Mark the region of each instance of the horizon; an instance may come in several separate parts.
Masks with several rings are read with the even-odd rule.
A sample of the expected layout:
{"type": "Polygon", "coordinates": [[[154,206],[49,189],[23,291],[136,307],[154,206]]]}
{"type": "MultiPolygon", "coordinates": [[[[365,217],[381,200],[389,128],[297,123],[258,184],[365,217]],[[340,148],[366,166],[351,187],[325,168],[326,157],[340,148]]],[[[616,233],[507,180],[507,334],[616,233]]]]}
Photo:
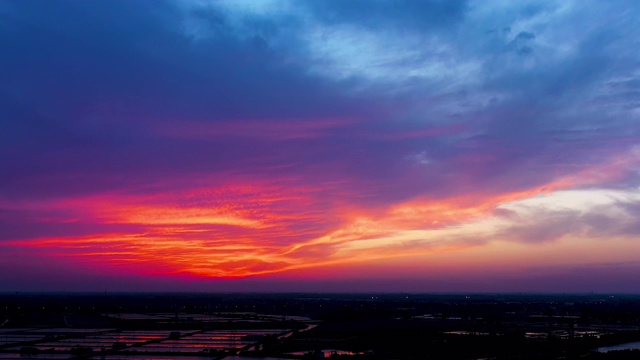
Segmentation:
{"type": "Polygon", "coordinates": [[[0,3],[0,37],[4,54],[0,58],[0,107],[0,291],[162,291],[360,293],[524,293],[640,293],[640,61],[640,3],[583,1],[472,2],[468,1],[187,1],[173,0],[153,1],[7,0],[0,3]]]}
{"type": "Polygon", "coordinates": [[[294,291],[286,292],[231,292],[199,291],[110,291],[37,291],[0,291],[0,295],[41,295],[45,296],[56,295],[67,295],[71,296],[82,295],[182,295],[253,295],[261,296],[266,295],[338,295],[336,296],[345,295],[351,296],[368,295],[419,296],[477,296],[481,297],[504,296],[539,296],[562,297],[606,296],[613,297],[617,296],[626,297],[639,297],[640,293],[583,292],[562,293],[556,292],[456,292],[332,292],[328,291],[318,292],[298,292],[294,291]]]}

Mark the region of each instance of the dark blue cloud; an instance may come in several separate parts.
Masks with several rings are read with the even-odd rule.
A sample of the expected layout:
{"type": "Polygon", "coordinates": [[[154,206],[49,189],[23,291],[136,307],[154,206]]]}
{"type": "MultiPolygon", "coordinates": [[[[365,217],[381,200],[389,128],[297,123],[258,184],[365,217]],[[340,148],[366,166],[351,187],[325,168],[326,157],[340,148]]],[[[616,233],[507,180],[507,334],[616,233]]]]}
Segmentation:
{"type": "MultiPolygon", "coordinates": [[[[155,128],[191,120],[213,123],[241,122],[246,119],[267,121],[282,118],[303,121],[336,116],[347,117],[370,113],[361,100],[342,97],[339,85],[309,76],[300,66],[286,66],[278,63],[277,54],[254,39],[238,39],[226,29],[219,29],[206,41],[193,41],[182,33],[179,8],[160,2],[60,2],[55,4],[46,2],[17,2],[3,14],[4,26],[0,34],[7,55],[0,59],[3,83],[0,89],[2,109],[4,171],[11,176],[3,177],[6,193],[40,196],[46,191],[63,194],[80,190],[97,191],[101,188],[113,189],[124,176],[141,177],[174,176],[179,173],[224,171],[239,166],[255,166],[284,160],[265,156],[269,151],[295,154],[296,145],[275,145],[268,141],[216,138],[209,140],[186,140],[158,137],[155,128]],[[36,183],[49,176],[49,189],[33,188],[36,183]]],[[[294,157],[289,162],[305,161],[294,157]]]]}
{"type": "Polygon", "coordinates": [[[627,150],[637,140],[638,130],[630,114],[637,104],[632,63],[610,49],[632,45],[629,23],[610,20],[631,15],[603,5],[598,10],[560,11],[561,5],[503,6],[453,1],[396,2],[312,1],[271,9],[267,14],[214,2],[207,6],[166,1],[10,1],[1,8],[0,38],[5,56],[0,57],[0,107],[3,170],[2,191],[6,197],[58,195],[144,188],[158,179],[236,173],[270,177],[297,177],[301,180],[346,178],[351,187],[382,203],[424,195],[442,196],[478,186],[497,192],[505,182],[518,189],[549,181],[566,171],[571,172],[627,150]],[[310,138],[272,135],[281,130],[260,134],[227,129],[242,123],[269,124],[283,120],[309,125],[328,120],[341,122],[310,138]],[[603,12],[603,27],[594,29],[586,25],[603,12]],[[376,184],[366,191],[356,184],[367,181],[376,184]],[[419,154],[429,160],[417,165],[412,159],[419,154]],[[613,103],[623,111],[612,113],[607,104],[613,103]]]}
{"type": "Polygon", "coordinates": [[[415,28],[425,31],[431,31],[435,30],[450,31],[451,27],[463,19],[467,8],[467,1],[444,1],[438,0],[416,1],[405,0],[399,1],[380,1],[352,0],[346,1],[330,0],[328,1],[308,1],[304,3],[317,18],[329,24],[339,24],[343,23],[374,28],[389,26],[407,28],[415,28]]]}

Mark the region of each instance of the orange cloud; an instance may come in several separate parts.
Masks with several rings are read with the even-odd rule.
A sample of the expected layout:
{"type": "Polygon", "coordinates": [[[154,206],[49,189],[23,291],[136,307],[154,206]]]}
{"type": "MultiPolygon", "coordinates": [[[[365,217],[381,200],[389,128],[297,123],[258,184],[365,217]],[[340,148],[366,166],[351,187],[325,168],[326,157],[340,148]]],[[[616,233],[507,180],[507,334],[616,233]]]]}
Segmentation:
{"type": "Polygon", "coordinates": [[[562,178],[534,188],[496,194],[474,193],[442,199],[417,198],[374,212],[343,203],[327,204],[320,189],[255,184],[202,188],[166,196],[145,196],[121,195],[93,197],[24,205],[52,209],[75,208],[74,216],[84,216],[106,224],[137,224],[143,230],[138,233],[108,233],[89,236],[46,238],[9,242],[12,247],[38,249],[43,256],[63,257],[99,268],[116,267],[147,274],[165,274],[229,278],[263,275],[306,269],[317,269],[345,265],[408,258],[423,255],[457,252],[486,243],[482,241],[473,242],[465,239],[489,239],[497,227],[492,222],[497,208],[504,204],[572,188],[580,184],[594,184],[609,176],[618,176],[636,158],[624,158],[619,161],[585,170],[574,176],[562,178]]]}

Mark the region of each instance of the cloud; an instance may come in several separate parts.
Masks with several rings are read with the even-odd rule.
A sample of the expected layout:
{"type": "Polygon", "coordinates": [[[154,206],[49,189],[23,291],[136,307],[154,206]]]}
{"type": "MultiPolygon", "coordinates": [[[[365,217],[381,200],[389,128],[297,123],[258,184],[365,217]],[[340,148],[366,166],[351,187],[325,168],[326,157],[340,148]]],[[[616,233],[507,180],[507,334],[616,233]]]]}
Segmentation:
{"type": "MultiPolygon", "coordinates": [[[[178,272],[189,256],[197,256],[201,275],[302,270],[306,266],[336,266],[359,252],[371,264],[416,253],[432,254],[483,246],[498,238],[517,243],[547,244],[578,236],[593,238],[633,236],[637,232],[635,194],[638,183],[638,120],[637,5],[575,2],[311,1],[238,2],[234,1],[124,1],[92,2],[4,1],[0,6],[0,36],[5,56],[0,57],[0,222],[3,241],[45,241],[48,235],[65,246],[107,243],[133,245],[140,258],[152,259],[140,244],[156,240],[181,256],[164,270],[178,272]],[[252,266],[226,252],[230,243],[246,246],[264,246],[252,266]],[[556,206],[573,199],[571,193],[602,202],[566,208],[556,206]],[[205,270],[207,261],[194,244],[211,250],[219,270],[205,270]]],[[[107,264],[111,255],[91,253],[107,264]]]]}
{"type": "Polygon", "coordinates": [[[521,241],[534,243],[559,240],[566,236],[574,236],[588,238],[598,238],[605,242],[607,238],[633,236],[634,232],[629,230],[637,226],[635,212],[640,199],[640,193],[636,190],[621,190],[591,189],[587,190],[565,190],[497,206],[498,217],[506,220],[500,227],[494,237],[508,241],[521,241]]]}

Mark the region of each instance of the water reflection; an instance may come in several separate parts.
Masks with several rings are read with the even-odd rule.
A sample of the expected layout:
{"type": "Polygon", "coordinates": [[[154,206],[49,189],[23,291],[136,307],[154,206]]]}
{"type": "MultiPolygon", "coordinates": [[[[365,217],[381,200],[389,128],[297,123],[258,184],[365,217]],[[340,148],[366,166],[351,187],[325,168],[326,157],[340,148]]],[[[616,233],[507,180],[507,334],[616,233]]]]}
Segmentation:
{"type": "Polygon", "coordinates": [[[610,351],[629,350],[640,350],[640,342],[628,342],[630,343],[625,343],[617,345],[606,347],[602,347],[597,349],[598,352],[605,353],[610,351]]]}

